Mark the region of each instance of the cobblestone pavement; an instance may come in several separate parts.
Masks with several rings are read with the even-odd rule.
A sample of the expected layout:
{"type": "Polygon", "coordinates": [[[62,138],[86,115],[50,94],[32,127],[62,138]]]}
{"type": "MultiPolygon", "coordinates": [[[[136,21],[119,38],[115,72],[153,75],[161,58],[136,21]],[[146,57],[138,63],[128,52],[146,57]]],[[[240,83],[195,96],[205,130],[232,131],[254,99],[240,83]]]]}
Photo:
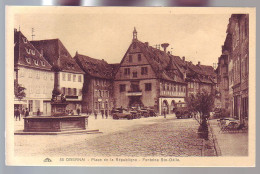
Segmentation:
{"type": "MultiPolygon", "coordinates": [[[[76,135],[40,136],[18,136],[15,141],[15,151],[16,155],[34,155],[63,156],[136,156],[134,157],[143,156],[202,156],[203,140],[199,139],[197,134],[198,124],[194,119],[177,119],[172,117],[165,119],[161,117],[156,118],[147,119],[143,118],[138,120],[110,120],[110,126],[125,125],[125,128],[118,131],[113,130],[108,133],[104,132],[104,134],[82,135],[76,135]]],[[[205,156],[215,156],[214,148],[207,149],[205,156]]]]}

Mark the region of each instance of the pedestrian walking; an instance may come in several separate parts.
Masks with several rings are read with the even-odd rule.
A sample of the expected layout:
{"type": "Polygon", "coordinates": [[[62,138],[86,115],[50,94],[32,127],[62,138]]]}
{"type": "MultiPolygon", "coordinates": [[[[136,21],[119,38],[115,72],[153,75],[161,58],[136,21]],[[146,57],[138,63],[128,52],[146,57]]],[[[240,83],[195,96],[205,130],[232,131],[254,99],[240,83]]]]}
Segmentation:
{"type": "Polygon", "coordinates": [[[104,110],[101,110],[102,119],[104,119],[104,110]]]}
{"type": "Polygon", "coordinates": [[[164,107],[163,113],[165,119],[166,117],[166,109],[164,107]]]}
{"type": "Polygon", "coordinates": [[[108,117],[108,110],[105,110],[105,116],[107,120],[108,117]]]}
{"type": "Polygon", "coordinates": [[[38,108],[37,112],[37,116],[40,116],[40,109],[38,108]]]}
{"type": "Polygon", "coordinates": [[[25,113],[25,117],[29,116],[29,112],[27,107],[26,109],[25,113]]]}
{"type": "Polygon", "coordinates": [[[81,109],[77,108],[77,114],[80,115],[80,110],[81,109]]]}
{"type": "Polygon", "coordinates": [[[15,115],[16,122],[18,117],[20,122],[20,113],[19,109],[16,109],[15,114],[15,115]]]}
{"type": "Polygon", "coordinates": [[[95,109],[94,112],[95,119],[97,119],[97,111],[95,109]]]}

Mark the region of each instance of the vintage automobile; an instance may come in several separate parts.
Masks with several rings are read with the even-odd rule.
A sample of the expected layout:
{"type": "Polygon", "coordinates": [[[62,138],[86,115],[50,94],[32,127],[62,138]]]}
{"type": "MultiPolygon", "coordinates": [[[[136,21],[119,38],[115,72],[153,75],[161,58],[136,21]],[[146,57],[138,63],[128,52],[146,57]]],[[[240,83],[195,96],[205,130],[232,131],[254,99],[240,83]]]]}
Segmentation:
{"type": "Polygon", "coordinates": [[[177,119],[186,118],[192,118],[192,115],[189,111],[187,107],[179,107],[175,109],[175,112],[177,119]]]}
{"type": "Polygon", "coordinates": [[[125,118],[129,120],[132,119],[140,118],[142,116],[138,115],[137,111],[129,111],[128,109],[120,108],[115,108],[117,109],[113,109],[112,113],[113,119],[123,119],[125,118]]]}
{"type": "Polygon", "coordinates": [[[147,111],[148,109],[148,113],[150,117],[157,117],[158,116],[154,110],[153,108],[148,108],[147,111]]]}
{"type": "Polygon", "coordinates": [[[149,113],[147,109],[145,108],[140,109],[139,111],[141,115],[142,116],[146,118],[149,117],[149,113]]]}

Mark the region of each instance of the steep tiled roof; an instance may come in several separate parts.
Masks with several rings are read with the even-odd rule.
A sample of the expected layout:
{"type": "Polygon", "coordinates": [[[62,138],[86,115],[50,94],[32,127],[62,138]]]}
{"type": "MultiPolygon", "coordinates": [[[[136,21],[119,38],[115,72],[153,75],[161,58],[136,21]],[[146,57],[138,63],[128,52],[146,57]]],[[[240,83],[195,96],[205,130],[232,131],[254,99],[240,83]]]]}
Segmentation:
{"type": "Polygon", "coordinates": [[[112,67],[113,78],[115,75],[115,74],[120,66],[120,63],[116,63],[112,64],[108,64],[112,67]]]}
{"type": "Polygon", "coordinates": [[[59,39],[51,39],[49,40],[45,40],[31,41],[31,42],[38,50],[43,52],[43,54],[46,59],[52,66],[56,64],[60,64],[62,71],[77,73],[83,73],[83,72],[79,66],[69,53],[62,43],[59,39]]]}
{"type": "Polygon", "coordinates": [[[106,61],[98,59],[95,59],[88,56],[82,55],[77,53],[74,58],[80,66],[85,72],[86,73],[91,76],[101,78],[108,79],[112,79],[114,74],[113,71],[115,67],[116,69],[116,65],[111,65],[106,62],[106,61]]]}
{"type": "Polygon", "coordinates": [[[216,74],[214,68],[211,66],[203,65],[199,65],[199,66],[203,71],[205,75],[207,75],[214,76],[215,78],[216,74]]]}
{"type": "Polygon", "coordinates": [[[49,70],[51,70],[51,66],[39,52],[27,39],[22,33],[23,32],[17,31],[15,28],[14,33],[14,65],[21,65],[33,68],[49,70]]]}
{"type": "Polygon", "coordinates": [[[164,79],[166,80],[173,81],[181,83],[185,83],[185,81],[181,78],[180,73],[182,72],[178,72],[178,69],[175,63],[174,62],[175,59],[177,59],[177,56],[174,56],[163,51],[152,47],[140,41],[136,40],[135,42],[140,49],[143,54],[147,59],[158,78],[164,79]],[[171,69],[174,71],[169,72],[169,69],[171,69]],[[174,77],[172,73],[176,74],[174,75],[174,77]]]}

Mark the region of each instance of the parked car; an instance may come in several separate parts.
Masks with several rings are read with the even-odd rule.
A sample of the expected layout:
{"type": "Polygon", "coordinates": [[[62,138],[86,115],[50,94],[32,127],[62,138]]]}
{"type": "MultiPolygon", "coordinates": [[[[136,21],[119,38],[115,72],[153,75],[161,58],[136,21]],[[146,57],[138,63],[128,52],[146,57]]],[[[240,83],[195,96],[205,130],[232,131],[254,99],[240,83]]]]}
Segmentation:
{"type": "Polygon", "coordinates": [[[129,120],[132,119],[140,118],[136,111],[130,111],[127,109],[121,108],[117,108],[113,110],[113,114],[111,115],[113,115],[113,119],[123,119],[125,118],[129,120]]]}
{"type": "Polygon", "coordinates": [[[189,111],[187,107],[179,107],[175,109],[175,112],[177,119],[186,118],[192,118],[192,115],[189,111]]]}

